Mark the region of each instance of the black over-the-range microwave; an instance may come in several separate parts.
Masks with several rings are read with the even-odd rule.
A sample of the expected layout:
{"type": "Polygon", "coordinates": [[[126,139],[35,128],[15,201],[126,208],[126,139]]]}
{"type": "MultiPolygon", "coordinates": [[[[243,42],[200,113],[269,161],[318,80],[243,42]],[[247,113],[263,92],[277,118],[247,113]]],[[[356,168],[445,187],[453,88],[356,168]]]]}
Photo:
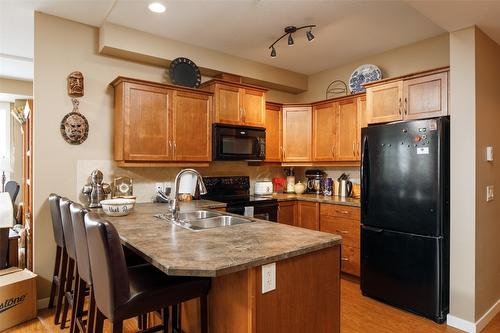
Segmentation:
{"type": "Polygon", "coordinates": [[[213,124],[212,139],[213,160],[265,160],[265,144],[266,139],[265,128],[227,125],[223,124],[213,124]]]}

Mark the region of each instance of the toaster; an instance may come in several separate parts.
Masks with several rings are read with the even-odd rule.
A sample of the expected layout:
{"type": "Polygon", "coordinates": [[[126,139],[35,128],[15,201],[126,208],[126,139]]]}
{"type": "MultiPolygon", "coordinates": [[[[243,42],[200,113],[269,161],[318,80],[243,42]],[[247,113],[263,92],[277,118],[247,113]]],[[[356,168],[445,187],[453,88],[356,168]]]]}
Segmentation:
{"type": "Polygon", "coordinates": [[[255,184],[254,194],[257,195],[269,195],[273,193],[273,186],[272,181],[256,181],[255,184]]]}

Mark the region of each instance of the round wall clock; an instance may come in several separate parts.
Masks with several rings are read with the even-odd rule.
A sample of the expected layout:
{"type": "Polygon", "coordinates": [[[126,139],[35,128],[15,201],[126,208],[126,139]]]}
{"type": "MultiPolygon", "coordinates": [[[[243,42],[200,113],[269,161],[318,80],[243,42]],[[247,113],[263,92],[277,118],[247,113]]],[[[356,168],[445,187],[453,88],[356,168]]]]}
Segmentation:
{"type": "Polygon", "coordinates": [[[169,70],[169,76],[172,83],[178,85],[194,88],[200,87],[201,79],[201,75],[199,69],[194,62],[186,58],[180,57],[173,60],[170,65],[169,70]]]}

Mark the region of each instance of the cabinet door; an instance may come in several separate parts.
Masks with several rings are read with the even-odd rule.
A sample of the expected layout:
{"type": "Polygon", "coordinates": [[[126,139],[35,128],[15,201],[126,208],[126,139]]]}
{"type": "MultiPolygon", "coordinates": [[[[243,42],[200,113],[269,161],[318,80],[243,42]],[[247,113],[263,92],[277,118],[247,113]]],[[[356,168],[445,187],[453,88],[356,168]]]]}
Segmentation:
{"type": "Polygon", "coordinates": [[[403,85],[404,105],[404,109],[405,119],[417,119],[444,116],[448,114],[447,102],[448,100],[448,76],[446,72],[404,81],[403,85]]]}
{"type": "Polygon", "coordinates": [[[366,96],[367,100],[367,123],[369,124],[389,122],[403,119],[402,112],[402,93],[403,85],[402,81],[398,81],[374,86],[367,88],[367,92],[366,96]]]}
{"type": "Polygon", "coordinates": [[[172,159],[172,152],[169,142],[171,127],[169,109],[172,97],[172,91],[161,88],[129,83],[126,83],[125,90],[123,124],[123,133],[124,137],[123,148],[123,156],[125,161],[167,161],[172,159]]]}
{"type": "Polygon", "coordinates": [[[282,158],[282,110],[280,105],[268,104],[266,106],[266,117],[265,115],[266,123],[266,161],[273,162],[280,162],[282,158]]]}
{"type": "Polygon", "coordinates": [[[312,112],[311,107],[289,107],[283,108],[283,161],[288,162],[297,162],[310,161],[311,157],[312,135],[311,136],[312,126],[312,112]]]}
{"type": "Polygon", "coordinates": [[[309,202],[305,202],[299,201],[297,204],[297,226],[305,228],[315,230],[319,230],[319,203],[309,202]]]}
{"type": "Polygon", "coordinates": [[[336,134],[336,148],[335,160],[340,161],[351,161],[360,160],[357,153],[358,133],[358,112],[356,99],[340,101],[337,111],[336,123],[337,127],[336,134]]]}
{"type": "Polygon", "coordinates": [[[291,225],[296,225],[295,219],[296,211],[296,201],[289,201],[287,202],[281,202],[279,203],[278,214],[278,223],[286,224],[291,225]]]}
{"type": "Polygon", "coordinates": [[[239,88],[227,85],[216,84],[215,93],[216,102],[215,113],[215,122],[220,123],[238,125],[242,123],[242,117],[241,96],[239,88]]]}
{"type": "Polygon", "coordinates": [[[265,93],[261,91],[249,89],[241,89],[242,95],[242,101],[243,123],[248,126],[265,127],[265,93]]]}
{"type": "Polygon", "coordinates": [[[172,121],[173,125],[172,138],[172,142],[174,154],[174,160],[181,161],[211,161],[211,97],[204,94],[200,94],[176,91],[173,95],[172,121]]]}
{"type": "Polygon", "coordinates": [[[338,108],[338,103],[331,102],[330,103],[318,105],[313,108],[313,131],[312,129],[313,136],[312,157],[313,161],[333,161],[335,154],[335,146],[336,142],[335,137],[336,128],[335,123],[336,112],[338,108]]]}

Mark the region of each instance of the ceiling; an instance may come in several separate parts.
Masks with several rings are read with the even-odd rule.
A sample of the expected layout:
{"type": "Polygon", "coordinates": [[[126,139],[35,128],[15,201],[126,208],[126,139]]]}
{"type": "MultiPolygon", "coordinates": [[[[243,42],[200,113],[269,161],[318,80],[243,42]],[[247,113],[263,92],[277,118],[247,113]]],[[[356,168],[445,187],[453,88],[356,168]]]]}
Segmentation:
{"type": "Polygon", "coordinates": [[[147,8],[148,0],[0,0],[0,77],[11,77],[24,80],[33,80],[33,12],[36,10],[98,27],[107,22],[118,24],[164,37],[211,49],[304,74],[311,74],[348,63],[367,56],[385,51],[444,33],[476,24],[500,44],[500,1],[467,1],[455,0],[441,1],[325,0],[321,1],[309,0],[158,0],[168,6],[164,14],[151,13],[147,8]],[[271,59],[268,47],[279,36],[286,25],[300,25],[317,24],[313,32],[317,38],[309,44],[305,37],[305,30],[294,34],[295,46],[287,47],[285,38],[276,45],[277,57],[271,59]]]}

